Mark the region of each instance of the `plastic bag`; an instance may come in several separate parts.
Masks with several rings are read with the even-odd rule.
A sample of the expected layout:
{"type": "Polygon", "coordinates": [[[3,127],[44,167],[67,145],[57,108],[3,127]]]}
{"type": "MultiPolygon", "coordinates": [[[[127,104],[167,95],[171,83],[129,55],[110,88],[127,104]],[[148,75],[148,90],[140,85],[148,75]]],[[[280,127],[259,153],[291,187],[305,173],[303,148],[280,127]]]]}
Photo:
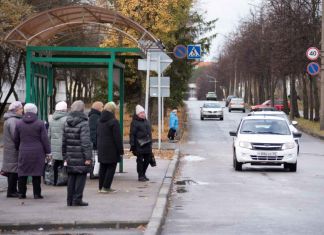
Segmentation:
{"type": "Polygon", "coordinates": [[[68,176],[67,172],[66,167],[62,166],[59,166],[57,170],[58,174],[57,177],[57,181],[56,185],[59,186],[63,186],[67,185],[68,177],[68,176]]]}
{"type": "Polygon", "coordinates": [[[95,156],[94,161],[93,176],[97,177],[99,174],[100,163],[98,161],[98,155],[96,152],[95,156]]]}
{"type": "Polygon", "coordinates": [[[54,185],[54,170],[53,166],[51,162],[47,163],[46,162],[45,168],[44,179],[44,183],[47,185],[54,185]]]}

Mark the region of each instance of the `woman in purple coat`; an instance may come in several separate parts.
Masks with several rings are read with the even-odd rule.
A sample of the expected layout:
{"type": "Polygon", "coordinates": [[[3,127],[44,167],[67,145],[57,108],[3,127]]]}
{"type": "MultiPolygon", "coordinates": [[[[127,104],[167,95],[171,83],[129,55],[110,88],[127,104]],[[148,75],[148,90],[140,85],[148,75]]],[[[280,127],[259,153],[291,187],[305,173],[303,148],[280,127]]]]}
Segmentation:
{"type": "Polygon", "coordinates": [[[37,107],[33,104],[29,103],[24,106],[24,115],[22,119],[17,123],[15,131],[15,136],[14,140],[16,149],[19,151],[18,162],[18,184],[19,198],[21,199],[26,198],[27,186],[27,177],[32,176],[33,189],[34,199],[42,199],[41,190],[41,177],[43,173],[45,162],[45,157],[51,152],[50,148],[50,144],[47,135],[47,133],[44,122],[38,119],[37,114],[37,107]]]}

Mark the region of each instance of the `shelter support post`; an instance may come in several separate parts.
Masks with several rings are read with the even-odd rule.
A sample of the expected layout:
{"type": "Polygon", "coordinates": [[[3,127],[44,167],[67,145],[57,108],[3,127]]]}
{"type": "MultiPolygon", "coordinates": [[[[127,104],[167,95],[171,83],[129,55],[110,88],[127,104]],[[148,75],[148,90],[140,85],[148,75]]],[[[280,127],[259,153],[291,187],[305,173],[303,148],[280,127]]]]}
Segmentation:
{"type": "MultiPolygon", "coordinates": [[[[124,123],[124,70],[125,69],[121,68],[118,70],[120,71],[119,84],[120,91],[119,92],[120,103],[119,104],[120,128],[121,136],[122,144],[124,139],[124,137],[123,139],[124,129],[123,127],[124,123]]],[[[119,164],[119,172],[122,173],[123,173],[123,169],[124,163],[123,165],[123,160],[122,158],[119,164]]]]}

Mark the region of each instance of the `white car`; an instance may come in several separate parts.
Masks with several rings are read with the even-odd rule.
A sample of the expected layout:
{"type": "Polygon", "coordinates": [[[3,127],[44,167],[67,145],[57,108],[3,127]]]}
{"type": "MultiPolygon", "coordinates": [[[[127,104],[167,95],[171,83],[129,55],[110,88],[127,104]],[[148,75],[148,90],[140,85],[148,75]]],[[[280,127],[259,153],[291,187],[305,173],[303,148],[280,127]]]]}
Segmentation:
{"type": "Polygon", "coordinates": [[[229,103],[228,108],[228,109],[230,113],[232,110],[241,110],[244,114],[245,112],[245,104],[243,99],[241,98],[232,98],[229,103]]]}
{"type": "Polygon", "coordinates": [[[229,135],[234,137],[233,148],[233,166],[235,170],[240,171],[242,170],[242,165],[248,163],[252,165],[282,165],[283,163],[285,169],[288,169],[293,172],[296,172],[297,168],[297,164],[298,146],[294,139],[295,138],[301,138],[301,133],[291,131],[285,119],[280,117],[268,116],[250,116],[242,118],[237,131],[231,131],[229,135]]]}
{"type": "Polygon", "coordinates": [[[223,108],[221,104],[219,102],[215,102],[209,101],[211,102],[205,102],[201,108],[200,106],[200,119],[203,120],[206,118],[218,118],[221,120],[225,119],[224,118],[223,112],[223,108]]]}
{"type": "MultiPolygon", "coordinates": [[[[280,117],[284,118],[287,122],[292,133],[293,132],[298,132],[297,128],[295,126],[299,123],[296,121],[290,121],[288,118],[288,117],[285,112],[281,111],[255,111],[250,113],[249,112],[248,116],[273,116],[280,117]]],[[[298,154],[299,152],[299,146],[300,138],[295,138],[295,140],[298,145],[298,154]]]]}

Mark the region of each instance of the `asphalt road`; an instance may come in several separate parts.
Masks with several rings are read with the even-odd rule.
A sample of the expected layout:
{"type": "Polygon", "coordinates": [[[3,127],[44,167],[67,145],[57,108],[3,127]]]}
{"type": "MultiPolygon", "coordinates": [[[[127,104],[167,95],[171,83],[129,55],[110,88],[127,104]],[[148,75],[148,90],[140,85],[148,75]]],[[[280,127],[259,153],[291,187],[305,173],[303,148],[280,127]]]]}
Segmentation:
{"type": "Polygon", "coordinates": [[[176,178],[168,212],[162,234],[270,234],[324,234],[324,224],[323,220],[324,214],[324,142],[304,134],[301,140],[300,154],[298,158],[298,168],[296,173],[283,171],[283,167],[270,167],[243,165],[243,172],[235,172],[232,166],[232,137],[227,133],[231,130],[235,130],[242,116],[247,115],[237,112],[225,113],[224,121],[214,120],[200,121],[199,108],[203,103],[199,101],[191,101],[187,103],[189,108],[189,128],[188,141],[180,146],[182,157],[180,163],[179,171],[176,178]]]}

